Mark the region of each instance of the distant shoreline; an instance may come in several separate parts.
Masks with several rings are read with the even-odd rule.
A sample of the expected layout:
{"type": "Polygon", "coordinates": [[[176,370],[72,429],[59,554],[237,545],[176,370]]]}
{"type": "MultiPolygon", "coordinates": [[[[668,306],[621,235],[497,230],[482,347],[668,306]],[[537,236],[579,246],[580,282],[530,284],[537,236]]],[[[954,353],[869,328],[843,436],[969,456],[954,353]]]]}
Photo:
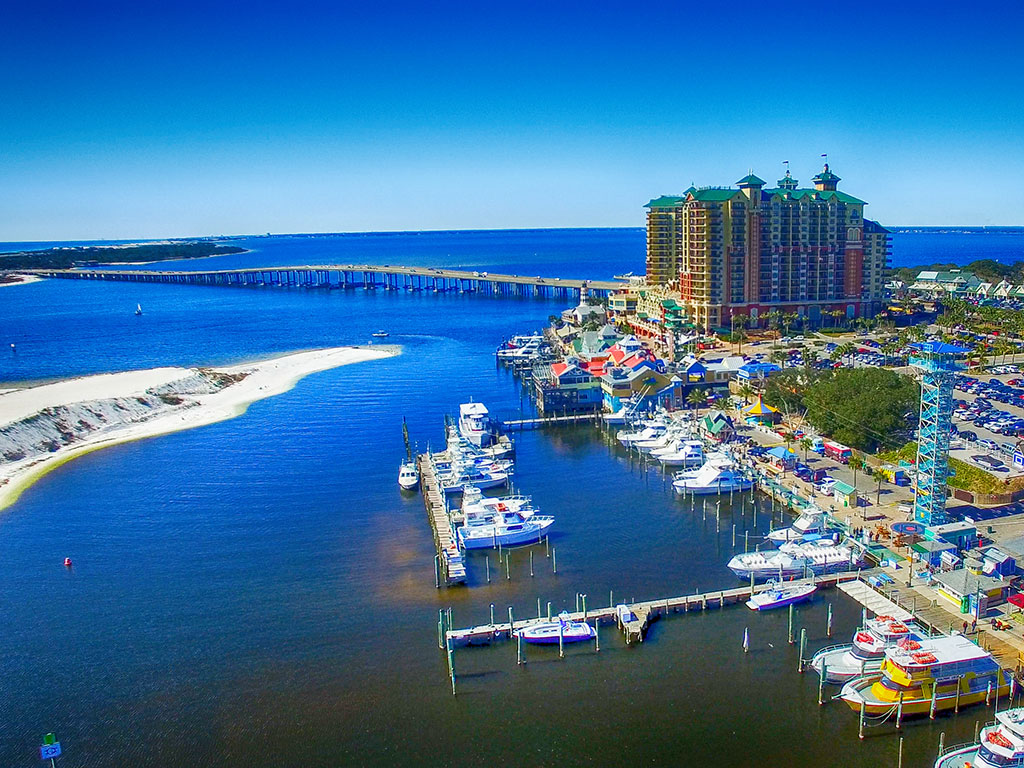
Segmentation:
{"type": "Polygon", "coordinates": [[[161,368],[92,375],[0,392],[0,491],[0,511],[12,504],[38,479],[75,458],[113,445],[203,426],[242,415],[251,403],[289,391],[299,380],[311,374],[354,363],[400,355],[401,348],[390,344],[370,347],[338,347],[293,353],[257,362],[214,368],[161,368]],[[68,418],[74,419],[79,433],[69,433],[68,418]]]}

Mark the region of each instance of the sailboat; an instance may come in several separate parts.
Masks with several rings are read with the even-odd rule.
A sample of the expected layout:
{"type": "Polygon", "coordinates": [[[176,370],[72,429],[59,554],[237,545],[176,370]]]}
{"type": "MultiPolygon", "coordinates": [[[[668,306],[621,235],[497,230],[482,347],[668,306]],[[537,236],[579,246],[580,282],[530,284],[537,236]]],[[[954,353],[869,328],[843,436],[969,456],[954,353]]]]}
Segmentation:
{"type": "Polygon", "coordinates": [[[142,315],[142,311],[141,304],[137,304],[137,307],[135,313],[136,316],[142,315]]]}

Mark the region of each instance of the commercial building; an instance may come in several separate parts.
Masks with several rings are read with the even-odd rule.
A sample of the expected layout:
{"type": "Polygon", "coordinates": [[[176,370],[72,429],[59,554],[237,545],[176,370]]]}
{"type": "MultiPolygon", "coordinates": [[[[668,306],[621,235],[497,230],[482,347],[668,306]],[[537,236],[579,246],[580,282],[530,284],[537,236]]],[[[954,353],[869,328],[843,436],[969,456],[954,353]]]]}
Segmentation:
{"type": "Polygon", "coordinates": [[[801,188],[788,171],[773,189],[752,173],[730,187],[692,187],[680,196],[663,196],[647,203],[647,288],[660,287],[678,300],[691,322],[706,329],[728,329],[742,315],[750,325],[764,325],[767,313],[779,311],[803,318],[813,326],[833,323],[840,317],[872,316],[882,308],[884,277],[890,251],[889,232],[876,222],[863,219],[864,201],[836,189],[840,179],[827,165],[813,179],[814,188],[801,188]]]}

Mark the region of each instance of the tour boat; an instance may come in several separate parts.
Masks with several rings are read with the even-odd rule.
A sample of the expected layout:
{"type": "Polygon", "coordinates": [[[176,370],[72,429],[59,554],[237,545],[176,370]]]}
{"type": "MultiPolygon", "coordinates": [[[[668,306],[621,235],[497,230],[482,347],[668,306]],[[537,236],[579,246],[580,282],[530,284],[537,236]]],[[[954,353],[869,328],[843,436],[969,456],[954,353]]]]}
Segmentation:
{"type": "Polygon", "coordinates": [[[480,448],[488,446],[491,442],[493,435],[488,409],[481,403],[470,402],[460,405],[460,413],[458,427],[461,437],[472,445],[480,448]]]}
{"type": "Polygon", "coordinates": [[[376,338],[385,338],[389,336],[389,332],[381,330],[373,333],[372,332],[372,336],[376,338]]]}
{"type": "Polygon", "coordinates": [[[677,493],[684,495],[688,493],[697,495],[718,494],[748,490],[753,487],[754,481],[739,470],[729,456],[716,454],[707,458],[705,464],[693,474],[683,473],[674,479],[673,487],[677,493]]]}
{"type": "Polygon", "coordinates": [[[926,635],[917,625],[906,623],[885,614],[868,620],[864,627],[855,632],[852,643],[848,644],[823,648],[812,657],[811,666],[820,676],[824,671],[826,683],[843,684],[856,677],[879,672],[887,649],[902,643],[919,643],[926,635]]]}
{"type": "Polygon", "coordinates": [[[953,747],[943,753],[934,764],[934,768],[1017,768],[1024,766],[1024,707],[1017,707],[996,713],[994,722],[981,729],[979,736],[979,743],[966,746],[953,747]]]}
{"type": "Polygon", "coordinates": [[[398,482],[401,488],[407,490],[412,490],[418,485],[419,479],[418,471],[414,462],[406,462],[401,465],[398,477],[398,482]]]}
{"type": "Polygon", "coordinates": [[[818,535],[824,535],[830,531],[827,525],[824,512],[812,507],[804,511],[793,523],[790,527],[773,530],[768,533],[768,539],[777,544],[781,544],[793,541],[799,541],[818,535]]]}
{"type": "Polygon", "coordinates": [[[568,612],[562,612],[552,621],[539,621],[516,631],[514,636],[522,638],[524,642],[535,644],[558,644],[560,640],[564,643],[579,642],[591,640],[597,635],[595,629],[585,622],[571,621],[568,612]]]}
{"type": "Polygon", "coordinates": [[[705,462],[705,456],[701,440],[685,439],[679,439],[672,445],[664,449],[652,452],[651,456],[666,466],[693,469],[700,468],[705,462]]]}
{"type": "Polygon", "coordinates": [[[739,578],[745,581],[753,576],[755,580],[765,580],[777,577],[781,580],[854,569],[859,562],[859,556],[854,550],[846,546],[806,544],[791,544],[786,551],[752,552],[735,555],[726,566],[739,578]]]}
{"type": "Polygon", "coordinates": [[[769,581],[767,590],[755,594],[745,603],[749,608],[759,611],[782,607],[808,600],[816,590],[816,586],[808,584],[802,585],[785,585],[781,582],[769,581]]]}
{"type": "Polygon", "coordinates": [[[937,637],[887,648],[879,674],[855,678],[844,685],[839,695],[856,713],[863,707],[866,715],[875,716],[894,714],[900,705],[903,716],[929,713],[933,707],[937,711],[958,708],[1006,697],[1010,689],[1010,677],[989,653],[963,635],[937,637]]]}
{"type": "Polygon", "coordinates": [[[532,514],[532,509],[528,517],[518,512],[499,512],[495,510],[476,512],[471,510],[466,512],[464,523],[457,529],[457,535],[463,549],[482,549],[523,545],[534,543],[542,539],[554,521],[554,517],[532,514]]]}

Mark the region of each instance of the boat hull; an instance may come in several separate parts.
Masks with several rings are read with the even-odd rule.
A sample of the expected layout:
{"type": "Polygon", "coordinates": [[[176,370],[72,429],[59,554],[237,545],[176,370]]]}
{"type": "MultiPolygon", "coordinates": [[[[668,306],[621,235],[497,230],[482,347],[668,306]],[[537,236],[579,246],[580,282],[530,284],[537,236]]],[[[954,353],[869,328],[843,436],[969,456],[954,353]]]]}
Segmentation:
{"type": "Polygon", "coordinates": [[[754,610],[761,611],[784,607],[809,600],[816,590],[813,584],[809,586],[792,590],[786,590],[778,596],[769,596],[767,592],[756,595],[746,602],[746,606],[754,610]]]}
{"type": "Polygon", "coordinates": [[[469,532],[464,528],[459,529],[457,535],[464,549],[493,549],[499,546],[506,547],[527,545],[540,541],[547,532],[555,520],[539,520],[520,530],[506,532],[498,534],[489,534],[469,532]]]}
{"type": "Polygon", "coordinates": [[[841,685],[861,676],[879,673],[885,656],[880,656],[874,659],[860,661],[854,658],[851,652],[853,645],[843,647],[815,654],[810,663],[811,667],[820,677],[824,669],[826,684],[841,685]]]}
{"type": "Polygon", "coordinates": [[[968,765],[973,766],[980,766],[976,761],[979,749],[979,745],[975,744],[949,752],[941,756],[934,764],[934,768],[967,768],[968,765]]]}
{"type": "MultiPolygon", "coordinates": [[[[994,701],[997,697],[1003,699],[1008,696],[1010,688],[1008,683],[992,689],[991,695],[985,690],[970,692],[961,692],[958,702],[955,693],[944,693],[936,697],[935,704],[936,711],[951,710],[958,706],[961,708],[985,702],[987,697],[994,701]]],[[[931,698],[903,699],[902,716],[929,714],[931,707],[931,698]]],[[[884,715],[892,712],[897,701],[887,701],[865,700],[864,705],[866,715],[884,715]]],[[[861,706],[861,699],[860,695],[848,696],[847,687],[854,684],[849,682],[840,695],[852,710],[859,713],[861,706]]]]}
{"type": "MultiPolygon", "coordinates": [[[[557,625],[552,626],[545,623],[544,626],[528,627],[516,632],[516,636],[522,638],[523,642],[540,645],[557,645],[559,641],[559,635],[557,625]]],[[[563,644],[588,641],[594,638],[596,633],[590,625],[573,623],[564,629],[561,640],[563,644]]]]}
{"type": "Polygon", "coordinates": [[[686,481],[675,481],[672,486],[678,494],[683,495],[687,494],[700,495],[719,495],[731,492],[740,492],[749,490],[753,487],[753,483],[749,481],[740,483],[733,483],[711,486],[696,486],[691,484],[686,481]]]}

